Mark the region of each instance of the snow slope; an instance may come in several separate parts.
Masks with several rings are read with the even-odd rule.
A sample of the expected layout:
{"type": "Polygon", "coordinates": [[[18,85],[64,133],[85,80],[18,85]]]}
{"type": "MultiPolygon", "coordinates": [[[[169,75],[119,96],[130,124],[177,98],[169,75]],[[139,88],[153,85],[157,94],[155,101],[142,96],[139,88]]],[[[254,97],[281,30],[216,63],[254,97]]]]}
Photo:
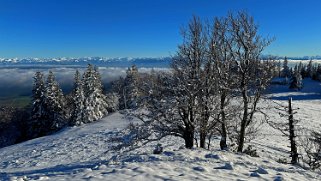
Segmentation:
{"type": "MultiPolygon", "coordinates": [[[[260,157],[253,157],[243,154],[239,154],[228,151],[219,151],[219,138],[214,138],[210,151],[197,148],[190,150],[184,148],[182,140],[174,137],[168,137],[160,141],[164,147],[164,153],[157,155],[151,153],[158,142],[152,142],[139,149],[127,151],[111,151],[111,147],[116,146],[117,142],[111,142],[110,139],[115,136],[131,122],[138,122],[134,119],[130,119],[117,111],[98,122],[78,127],[67,128],[56,134],[39,138],[0,149],[0,180],[276,180],[295,180],[299,181],[308,180],[321,180],[320,172],[313,172],[294,165],[277,163],[277,160],[286,158],[289,162],[288,153],[288,140],[279,132],[264,124],[260,130],[258,137],[250,143],[257,151],[260,157]]],[[[318,129],[320,125],[321,108],[320,99],[313,98],[309,99],[294,99],[294,107],[301,107],[296,116],[301,119],[300,126],[312,129],[318,129]]],[[[308,96],[306,92],[282,92],[280,87],[278,93],[275,89],[270,96],[274,99],[260,103],[262,107],[266,106],[266,110],[272,121],[281,119],[272,107],[275,101],[282,104],[286,103],[285,99],[277,99],[283,96],[292,95],[308,96]]],[[[309,82],[305,82],[307,86],[311,86],[309,92],[321,90],[321,86],[314,83],[314,88],[309,82]]]]}

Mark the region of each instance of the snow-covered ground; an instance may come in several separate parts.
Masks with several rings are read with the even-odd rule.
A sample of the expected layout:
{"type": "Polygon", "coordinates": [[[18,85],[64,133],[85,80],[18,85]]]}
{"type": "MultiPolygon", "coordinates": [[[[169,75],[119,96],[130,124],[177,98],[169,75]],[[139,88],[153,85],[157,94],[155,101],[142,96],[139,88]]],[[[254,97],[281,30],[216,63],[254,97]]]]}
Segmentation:
{"type": "MultiPolygon", "coordinates": [[[[288,139],[279,132],[265,124],[261,127],[257,138],[250,143],[257,150],[259,157],[251,157],[245,154],[239,154],[228,151],[219,151],[219,138],[215,138],[211,150],[195,148],[191,150],[185,149],[181,138],[168,137],[158,142],[152,142],[141,148],[129,151],[112,151],[111,147],[116,146],[117,142],[111,142],[111,138],[115,136],[131,122],[136,122],[137,120],[129,118],[120,113],[116,112],[97,122],[79,127],[67,128],[57,133],[0,149],[0,180],[129,180],[277,180],[321,180],[321,173],[306,170],[298,166],[278,163],[277,160],[288,159],[288,139]],[[164,148],[164,153],[157,155],[152,153],[154,148],[160,142],[164,148]]],[[[272,100],[262,102],[260,106],[266,106],[271,120],[280,120],[276,110],[272,109],[274,102],[285,104],[289,94],[294,98],[293,106],[299,108],[295,117],[301,119],[300,126],[310,129],[320,129],[321,103],[321,83],[306,80],[304,89],[300,92],[290,91],[285,87],[275,87],[270,90],[272,100]]]]}

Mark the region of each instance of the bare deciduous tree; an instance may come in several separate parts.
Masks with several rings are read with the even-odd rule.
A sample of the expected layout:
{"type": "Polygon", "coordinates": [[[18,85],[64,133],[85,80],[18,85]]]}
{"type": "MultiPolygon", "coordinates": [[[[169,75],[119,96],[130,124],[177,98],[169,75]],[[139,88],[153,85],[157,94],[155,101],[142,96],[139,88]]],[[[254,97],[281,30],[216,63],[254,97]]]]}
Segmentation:
{"type": "Polygon", "coordinates": [[[238,16],[229,15],[228,17],[214,20],[212,26],[204,24],[199,18],[195,17],[190,21],[187,28],[182,30],[183,42],[178,48],[177,54],[172,58],[171,67],[171,73],[164,77],[159,83],[149,87],[154,87],[155,90],[148,90],[144,92],[151,92],[147,106],[147,111],[137,116],[141,118],[145,123],[149,122],[153,129],[164,134],[179,136],[185,140],[185,147],[192,148],[194,144],[194,138],[199,134],[200,142],[200,147],[205,148],[205,144],[206,138],[210,137],[214,130],[219,130],[222,137],[220,145],[222,149],[226,149],[227,145],[226,140],[228,136],[227,121],[230,115],[226,112],[236,105],[230,105],[230,100],[235,97],[242,100],[242,113],[240,113],[240,125],[238,125],[238,150],[242,151],[246,134],[246,130],[251,131],[251,123],[254,122],[254,114],[258,111],[257,104],[260,99],[272,76],[274,64],[268,61],[263,61],[260,59],[261,53],[271,40],[262,39],[257,33],[257,27],[252,18],[245,13],[239,13],[238,16]],[[221,126],[217,129],[217,124],[221,126]]]}
{"type": "Polygon", "coordinates": [[[260,57],[263,50],[270,44],[272,40],[263,38],[258,33],[258,26],[254,22],[253,18],[244,12],[240,12],[237,16],[230,14],[228,18],[231,24],[231,31],[233,38],[233,46],[232,44],[233,57],[237,64],[237,92],[241,96],[243,108],[241,115],[241,121],[237,151],[242,152],[246,135],[246,129],[254,121],[254,115],[257,111],[257,105],[261,98],[263,92],[269,84],[272,77],[272,74],[275,64],[267,61],[263,62],[260,57]]]}
{"type": "Polygon", "coordinates": [[[227,149],[227,135],[228,137],[227,128],[227,108],[229,105],[232,91],[234,84],[235,78],[233,72],[233,57],[232,46],[233,40],[228,31],[229,23],[227,18],[220,18],[222,19],[215,18],[212,27],[210,36],[209,53],[209,59],[212,64],[214,76],[214,82],[213,82],[216,86],[216,95],[218,98],[219,106],[218,104],[217,111],[218,115],[214,117],[216,117],[216,121],[220,122],[220,127],[219,131],[221,135],[221,139],[220,144],[221,149],[227,149]]]}

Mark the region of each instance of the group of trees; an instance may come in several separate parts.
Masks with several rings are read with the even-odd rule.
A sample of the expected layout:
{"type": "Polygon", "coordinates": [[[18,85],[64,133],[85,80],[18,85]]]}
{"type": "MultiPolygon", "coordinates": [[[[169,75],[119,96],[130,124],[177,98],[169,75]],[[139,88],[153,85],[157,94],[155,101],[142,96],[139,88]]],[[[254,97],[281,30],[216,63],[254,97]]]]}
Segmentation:
{"type": "Polygon", "coordinates": [[[114,90],[107,94],[104,93],[101,77],[97,67],[89,64],[82,76],[77,69],[75,74],[73,90],[65,95],[57,82],[53,72],[49,71],[46,78],[43,72],[35,72],[32,93],[32,100],[30,106],[23,108],[0,107],[0,148],[6,146],[30,139],[50,134],[55,132],[66,126],[77,126],[96,121],[102,118],[110,112],[114,112],[120,108],[133,108],[137,106],[137,86],[138,71],[136,67],[128,68],[126,79],[119,79],[124,81],[114,81],[122,83],[118,92],[114,90]],[[127,99],[126,103],[122,102],[127,99]],[[121,91],[126,89],[126,92],[121,91]],[[120,92],[123,94],[118,94],[120,92]]]}
{"type": "Polygon", "coordinates": [[[1,106],[0,109],[0,148],[10,145],[15,144],[28,139],[27,136],[27,131],[26,129],[27,125],[27,121],[29,116],[28,112],[23,109],[19,108],[15,108],[6,106],[1,106]]]}
{"type": "Polygon", "coordinates": [[[79,71],[76,71],[75,78],[74,88],[70,95],[65,96],[59,86],[52,71],[49,71],[46,81],[44,79],[44,74],[40,72],[36,72],[34,79],[32,102],[32,108],[30,121],[32,137],[42,136],[56,131],[67,125],[78,125],[95,121],[101,118],[108,113],[107,109],[109,108],[107,97],[104,95],[100,75],[96,67],[89,64],[81,79],[79,71]]]}
{"type": "Polygon", "coordinates": [[[53,72],[49,71],[47,77],[41,72],[36,72],[34,78],[32,93],[32,101],[29,107],[21,109],[17,109],[9,107],[4,107],[0,108],[0,139],[0,147],[5,146],[33,138],[50,134],[55,132],[66,126],[77,126],[99,120],[110,112],[113,112],[120,109],[132,109],[136,108],[142,103],[141,98],[143,94],[141,90],[142,81],[139,79],[143,74],[139,74],[136,65],[128,68],[125,78],[121,78],[113,82],[113,89],[107,94],[104,93],[101,77],[97,67],[89,64],[82,76],[77,69],[75,74],[73,90],[65,95],[56,80],[53,72]]]}
{"type": "Polygon", "coordinates": [[[288,66],[288,62],[287,57],[285,57],[283,62],[282,69],[281,68],[281,63],[278,64],[279,68],[279,77],[282,77],[286,79],[285,84],[289,83],[289,88],[292,89],[300,90],[303,88],[303,84],[302,80],[306,78],[311,78],[312,80],[321,81],[321,65],[317,64],[313,64],[313,61],[311,60],[306,65],[301,62],[300,61],[298,65],[297,63],[293,68],[288,66]]]}
{"type": "Polygon", "coordinates": [[[138,73],[138,68],[134,65],[130,67],[127,69],[125,78],[121,77],[119,79],[112,82],[112,91],[117,94],[117,95],[119,99],[119,109],[133,109],[138,107],[139,105],[140,97],[142,97],[142,92],[140,87],[142,84],[141,77],[142,75],[138,73]]]}
{"type": "Polygon", "coordinates": [[[178,136],[184,139],[186,148],[192,148],[195,144],[194,140],[199,140],[199,147],[206,148],[206,139],[210,140],[211,136],[216,133],[221,134],[221,149],[228,149],[227,137],[237,145],[237,151],[242,152],[247,135],[251,133],[256,122],[255,114],[260,111],[257,105],[260,100],[272,77],[275,66],[274,62],[268,60],[262,61],[260,57],[264,48],[270,44],[272,40],[263,38],[258,33],[258,28],[253,19],[245,11],[236,15],[230,14],[226,17],[213,19],[212,23],[206,23],[195,16],[182,32],[183,43],[179,45],[177,54],[172,59],[170,72],[159,74],[150,74],[149,79],[154,83],[145,83],[139,87],[144,94],[141,98],[147,98],[143,107],[146,111],[139,111],[135,115],[144,121],[143,125],[147,127],[144,139],[153,134],[156,140],[168,135],[178,136]]]}

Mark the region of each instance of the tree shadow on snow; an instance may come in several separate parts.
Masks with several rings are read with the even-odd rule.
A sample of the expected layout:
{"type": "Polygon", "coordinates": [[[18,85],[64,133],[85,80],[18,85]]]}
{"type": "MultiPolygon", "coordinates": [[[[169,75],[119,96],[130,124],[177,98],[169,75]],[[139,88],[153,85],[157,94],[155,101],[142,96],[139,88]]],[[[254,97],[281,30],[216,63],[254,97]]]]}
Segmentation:
{"type": "Polygon", "coordinates": [[[299,95],[291,95],[291,94],[284,96],[271,96],[270,99],[275,100],[288,100],[290,96],[291,98],[292,96],[292,100],[316,100],[321,99],[321,94],[317,93],[311,93],[313,94],[299,95]]]}
{"type": "Polygon", "coordinates": [[[39,179],[39,177],[43,176],[52,177],[50,176],[55,176],[63,174],[63,175],[67,174],[71,174],[74,173],[79,170],[88,168],[92,168],[100,164],[97,162],[83,162],[78,164],[62,165],[57,165],[52,167],[39,169],[29,170],[25,171],[7,172],[0,172],[0,180],[10,180],[11,177],[21,177],[25,176],[29,179],[39,179]]]}
{"type": "Polygon", "coordinates": [[[289,97],[292,97],[293,100],[316,100],[321,99],[321,84],[320,82],[309,79],[304,79],[303,82],[304,87],[300,90],[295,90],[289,89],[289,85],[272,85],[266,90],[266,94],[270,99],[275,100],[288,100],[289,97]]]}

